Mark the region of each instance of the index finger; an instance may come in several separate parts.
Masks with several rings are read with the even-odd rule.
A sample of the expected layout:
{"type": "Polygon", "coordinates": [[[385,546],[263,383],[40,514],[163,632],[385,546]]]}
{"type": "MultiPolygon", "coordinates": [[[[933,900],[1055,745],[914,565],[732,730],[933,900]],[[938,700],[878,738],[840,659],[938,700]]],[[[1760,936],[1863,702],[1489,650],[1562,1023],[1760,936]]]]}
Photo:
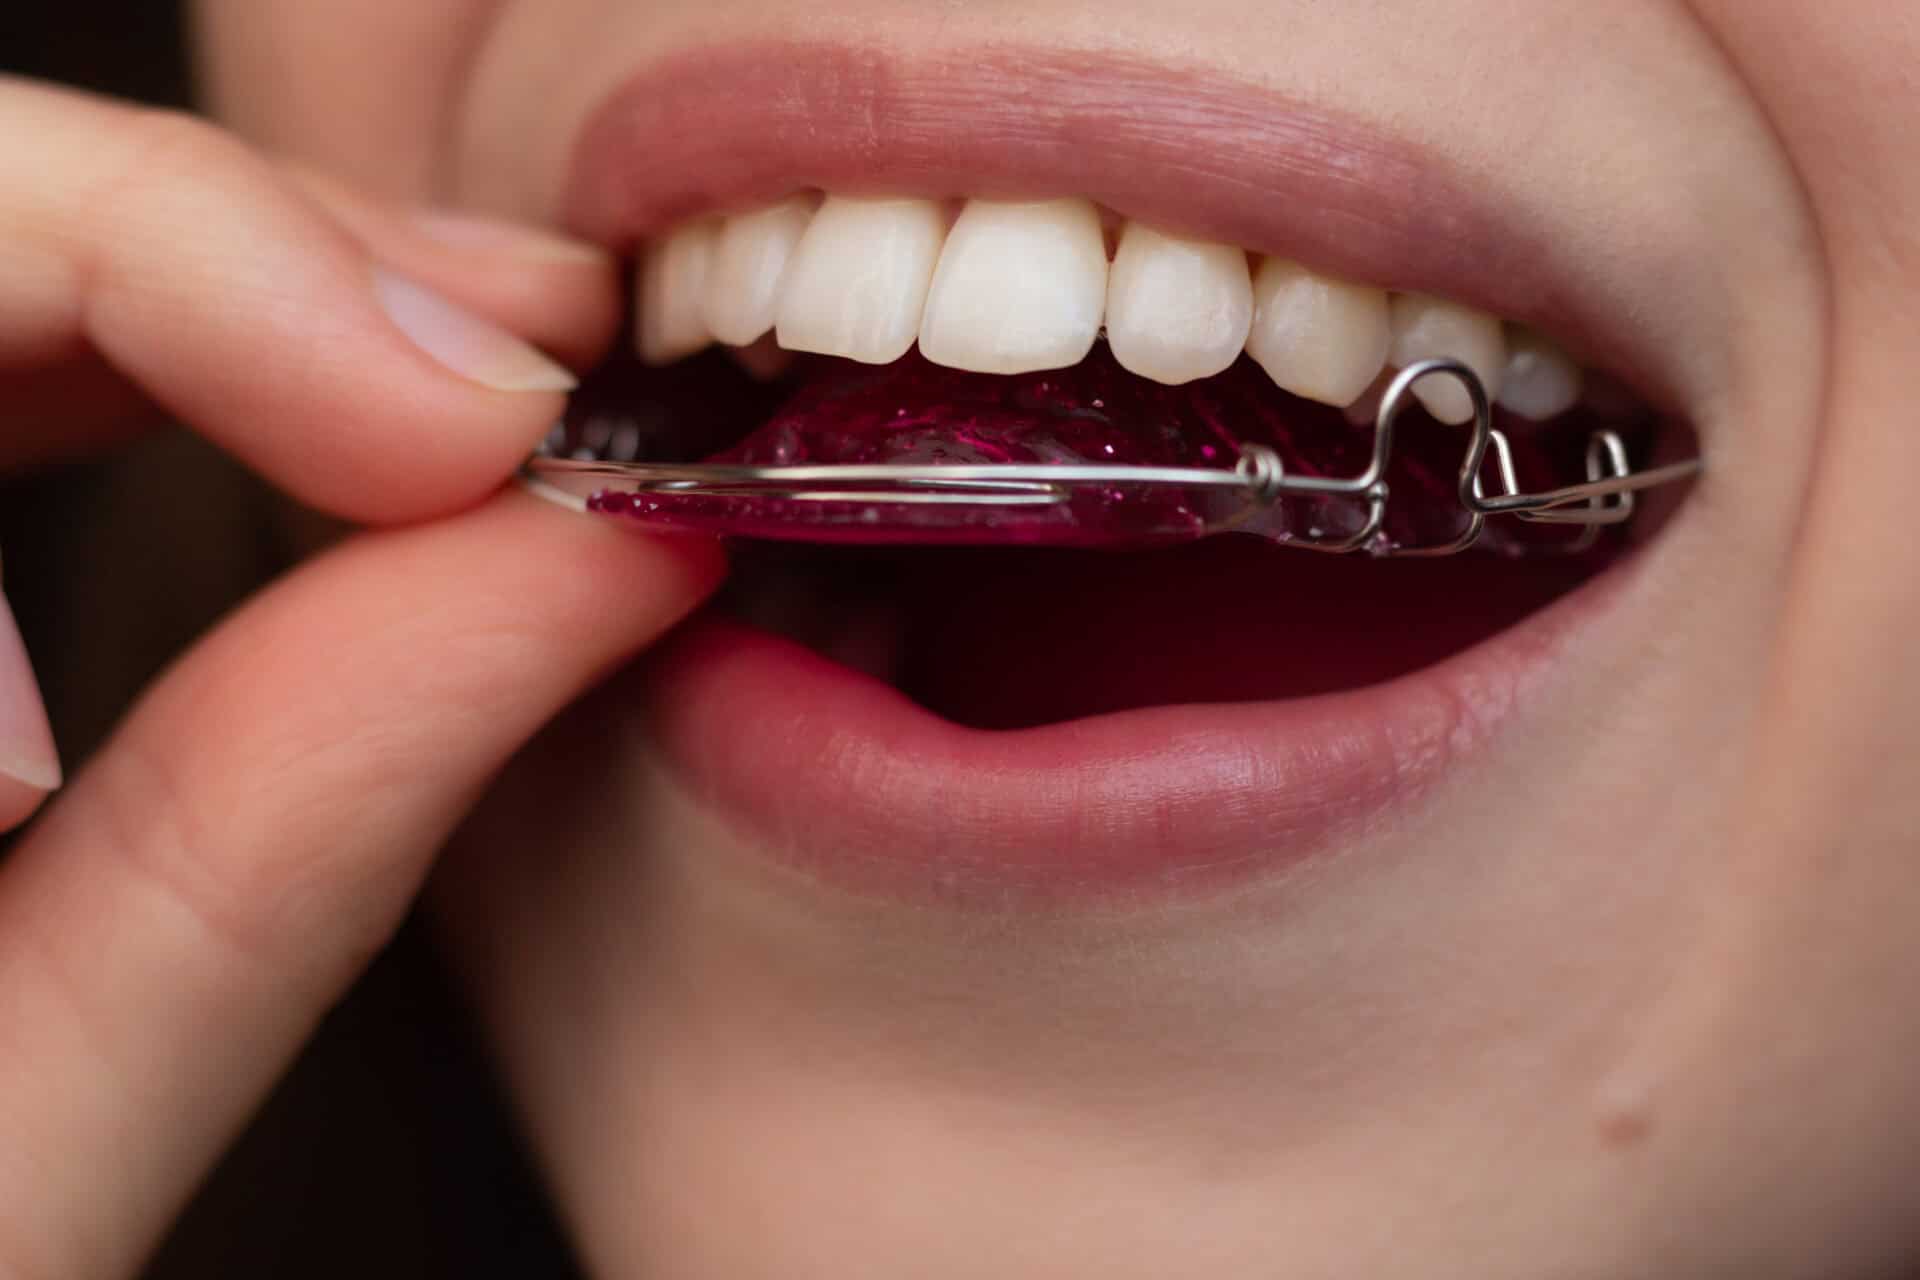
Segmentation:
{"type": "MultiPolygon", "coordinates": [[[[337,515],[367,521],[410,521],[469,505],[501,480],[550,425],[573,381],[565,369],[501,327],[414,281],[387,270],[264,159],[212,127],[185,116],[134,109],[60,90],[0,79],[0,118],[9,143],[0,153],[0,280],[7,281],[7,306],[0,314],[0,389],[40,368],[69,369],[77,352],[98,357],[167,412],[208,436],[296,496],[337,515]]],[[[13,454],[61,452],[58,413],[4,426],[17,437],[13,454]]],[[[600,263],[603,290],[611,290],[612,267],[600,263]]]]}

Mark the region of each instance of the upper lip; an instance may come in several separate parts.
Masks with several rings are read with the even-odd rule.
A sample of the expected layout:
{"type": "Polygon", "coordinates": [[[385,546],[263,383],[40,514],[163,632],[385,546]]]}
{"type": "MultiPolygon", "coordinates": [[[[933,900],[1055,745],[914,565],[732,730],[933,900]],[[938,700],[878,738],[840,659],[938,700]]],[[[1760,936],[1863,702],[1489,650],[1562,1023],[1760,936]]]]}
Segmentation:
{"type": "MultiPolygon", "coordinates": [[[[620,251],[691,216],[756,206],[808,187],[846,194],[1027,197],[1083,195],[1121,214],[1212,240],[1290,257],[1335,276],[1451,298],[1553,334],[1589,362],[1628,381],[1655,406],[1677,411],[1697,393],[1672,343],[1641,310],[1595,288],[1560,229],[1532,223],[1483,175],[1326,104],[1307,102],[1186,66],[1107,54],[995,48],[949,51],[933,57],[881,56],[835,44],[773,40],[669,55],[631,75],[589,114],[577,142],[561,215],[574,231],[620,251]]],[[[1668,272],[1690,246],[1660,245],[1656,237],[1639,245],[1648,273],[1668,272]]]]}

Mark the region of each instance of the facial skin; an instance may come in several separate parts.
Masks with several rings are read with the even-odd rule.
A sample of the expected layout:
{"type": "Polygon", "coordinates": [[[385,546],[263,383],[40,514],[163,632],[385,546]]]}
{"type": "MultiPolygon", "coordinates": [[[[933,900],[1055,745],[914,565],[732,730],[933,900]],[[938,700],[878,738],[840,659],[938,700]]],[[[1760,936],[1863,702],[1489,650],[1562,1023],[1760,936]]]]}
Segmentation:
{"type": "Polygon", "coordinates": [[[398,196],[564,223],[577,136],[600,101],[654,61],[778,39],[845,44],[902,69],[972,49],[1023,49],[1067,65],[1123,57],[1335,109],[1443,157],[1567,255],[1569,277],[1635,320],[1652,374],[1696,423],[1711,471],[1616,604],[1585,633],[1549,689],[1431,793],[1302,870],[1197,899],[1083,907],[902,905],[817,883],[659,758],[648,718],[656,672],[630,671],[556,726],[484,804],[439,877],[440,912],[587,1265],[605,1276],[1871,1276],[1920,1258],[1912,1192],[1920,1180],[1920,679],[1908,658],[1920,628],[1920,558],[1904,510],[1920,456],[1908,386],[1920,313],[1920,183],[1905,84],[1920,52],[1920,18],[1904,7],[1737,0],[1317,5],[1308,0],[936,4],[447,0],[412,5],[201,0],[203,48],[214,109],[253,139],[398,196]]]}

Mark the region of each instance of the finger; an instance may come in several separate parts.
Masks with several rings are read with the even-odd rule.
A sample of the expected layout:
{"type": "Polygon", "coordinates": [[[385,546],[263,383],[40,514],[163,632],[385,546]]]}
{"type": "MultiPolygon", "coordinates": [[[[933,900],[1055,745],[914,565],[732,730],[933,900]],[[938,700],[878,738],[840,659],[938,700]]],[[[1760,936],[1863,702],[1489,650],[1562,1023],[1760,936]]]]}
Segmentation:
{"type": "Polygon", "coordinates": [[[414,528],[365,535],[306,565],[221,626],[160,682],[0,869],[0,1275],[126,1275],[322,1014],[396,927],[437,848],[492,774],[560,706],[683,615],[718,579],[711,549],[656,541],[557,513],[514,491],[468,514],[414,528]]]}
{"type": "Polygon", "coordinates": [[[620,324],[623,298],[614,258],[599,247],[533,228],[497,220],[438,210],[397,211],[324,174],[292,165],[285,170],[304,191],[383,262],[553,354],[574,369],[589,366],[605,354],[620,324]]]}
{"type": "Polygon", "coordinates": [[[21,824],[60,785],[62,774],[51,729],[26,648],[4,595],[0,595],[0,832],[21,824]]]}
{"type": "MultiPolygon", "coordinates": [[[[0,312],[0,406],[32,371],[95,356],[183,423],[196,427],[298,497],[339,515],[373,522],[414,519],[467,506],[499,482],[551,424],[571,379],[562,367],[474,311],[378,264],[273,165],[204,123],[11,81],[0,81],[0,113],[9,143],[0,150],[0,272],[8,302],[0,312]]],[[[0,431],[14,456],[60,450],[62,418],[8,419],[0,431]]],[[[521,258],[511,268],[577,279],[582,263],[555,266],[521,258]]],[[[461,261],[479,250],[447,250],[461,261]]]]}

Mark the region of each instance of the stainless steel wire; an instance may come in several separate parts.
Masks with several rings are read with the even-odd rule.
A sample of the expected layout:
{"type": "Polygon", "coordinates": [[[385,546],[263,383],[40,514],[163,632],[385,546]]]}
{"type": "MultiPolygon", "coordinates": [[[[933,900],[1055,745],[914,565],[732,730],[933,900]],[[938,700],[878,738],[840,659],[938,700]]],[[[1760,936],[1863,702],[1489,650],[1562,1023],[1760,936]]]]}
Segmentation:
{"type": "Polygon", "coordinates": [[[1611,430],[1596,431],[1587,444],[1584,481],[1543,491],[1521,491],[1509,438],[1493,425],[1491,398],[1474,370],[1456,359],[1435,359],[1408,366],[1390,382],[1376,414],[1369,462],[1356,476],[1336,477],[1291,474],[1278,453],[1263,444],[1246,445],[1233,467],[1171,467],[1086,464],[889,464],[835,465],[653,464],[537,456],[528,461],[523,475],[530,489],[578,509],[592,493],[612,488],[628,493],[774,499],[813,503],[871,503],[992,508],[1059,505],[1085,487],[1169,487],[1239,493],[1255,511],[1289,498],[1354,500],[1364,504],[1366,517],[1357,530],[1337,537],[1290,537],[1286,544],[1320,552],[1423,557],[1455,555],[1478,543],[1491,516],[1582,528],[1566,550],[1589,549],[1604,528],[1633,519],[1637,493],[1696,477],[1703,467],[1697,458],[1635,471],[1622,438],[1611,430]],[[1441,545],[1419,546],[1390,542],[1384,533],[1391,494],[1387,478],[1400,418],[1416,401],[1415,386],[1430,377],[1451,377],[1463,386],[1472,402],[1473,420],[1458,478],[1457,496],[1467,519],[1460,536],[1441,545]],[[1494,490],[1486,489],[1489,456],[1494,490]]]}

